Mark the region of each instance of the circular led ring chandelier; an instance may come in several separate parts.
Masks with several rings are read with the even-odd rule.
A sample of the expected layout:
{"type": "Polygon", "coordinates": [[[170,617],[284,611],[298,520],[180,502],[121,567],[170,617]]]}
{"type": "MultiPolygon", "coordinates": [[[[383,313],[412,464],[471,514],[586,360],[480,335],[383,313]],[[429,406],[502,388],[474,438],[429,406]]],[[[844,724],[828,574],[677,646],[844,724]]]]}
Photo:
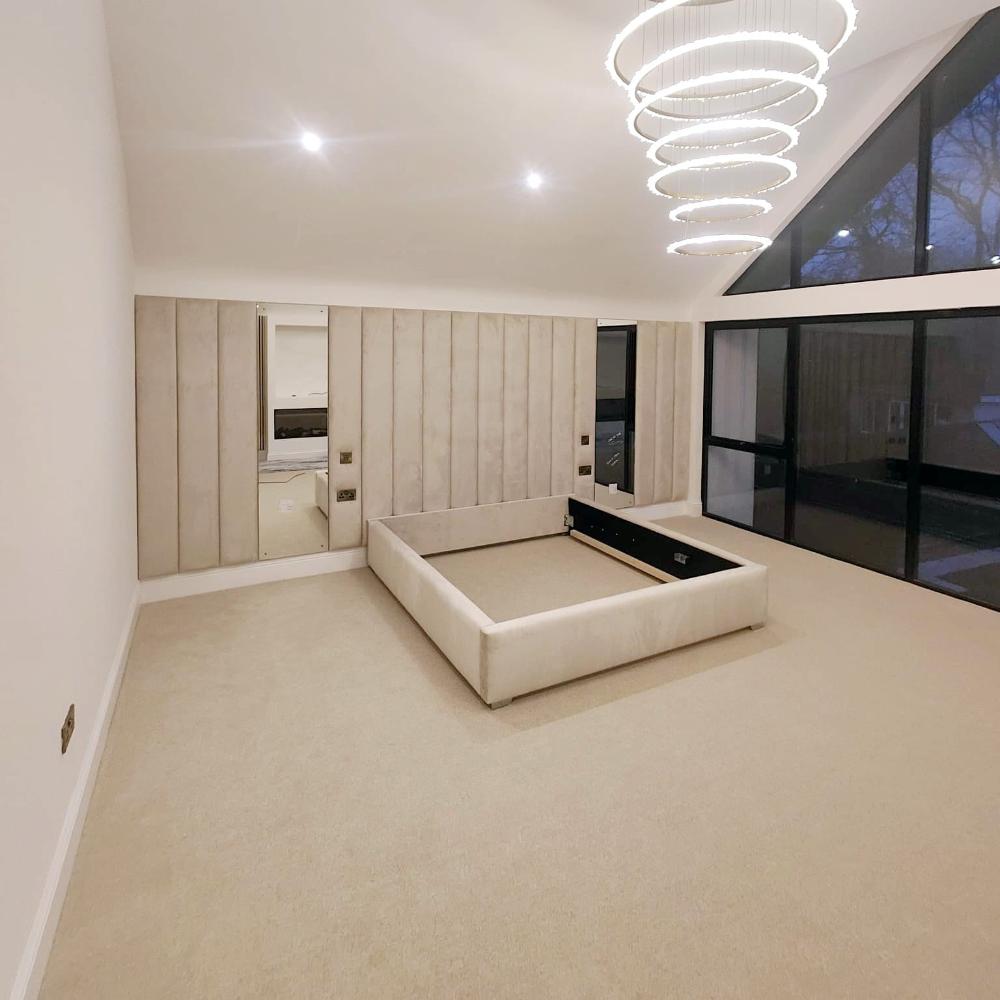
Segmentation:
{"type": "Polygon", "coordinates": [[[770,247],[773,241],[766,237],[750,235],[721,235],[695,237],[679,240],[667,246],[667,253],[689,256],[729,256],[750,254],[770,247]],[[722,244],[729,244],[742,242],[753,244],[745,249],[701,252],[692,248],[722,244]]]}
{"type": "MultiPolygon", "coordinates": [[[[658,184],[666,178],[680,173],[707,170],[732,169],[753,164],[773,165],[786,171],[786,176],[775,183],[767,185],[747,193],[748,197],[772,191],[792,181],[797,175],[797,165],[791,160],[780,156],[767,154],[737,153],[702,157],[668,165],[650,177],[647,183],[650,191],[660,196],[685,201],[703,200],[703,195],[687,195],[662,189],[658,184]]],[[[734,193],[723,196],[728,197],[742,196],[734,193]]]]}
{"type": "MultiPolygon", "coordinates": [[[[619,58],[626,42],[642,28],[663,14],[688,4],[690,0],[662,0],[662,2],[644,11],[631,20],[613,41],[606,60],[606,67],[612,79],[622,87],[629,88],[632,79],[620,67],[619,58]]],[[[832,46],[825,50],[830,57],[841,48],[856,28],[857,10],[852,0],[832,0],[840,9],[844,18],[843,31],[832,46]]]]}
{"type": "Polygon", "coordinates": [[[740,197],[723,197],[694,202],[676,207],[669,212],[669,220],[676,222],[733,222],[744,221],[766,214],[772,210],[772,204],[764,199],[740,197]],[[696,213],[710,211],[714,209],[727,207],[752,209],[742,214],[722,215],[707,218],[696,218],[696,213]]]}
{"type": "MultiPolygon", "coordinates": [[[[830,56],[840,49],[856,28],[857,12],[853,0],[822,0],[834,9],[821,13],[818,0],[816,19],[807,23],[795,4],[772,11],[748,0],[640,0],[649,7],[631,20],[614,39],[605,62],[612,79],[627,90],[633,107],[627,119],[628,131],[648,145],[647,157],[661,168],[646,183],[652,193],[684,202],[669,212],[670,221],[688,225],[746,221],[770,212],[772,203],[758,196],[786,185],[797,176],[796,163],[782,155],[799,144],[799,127],[820,112],[828,94],[821,81],[830,68],[830,56]],[[717,196],[665,184],[668,178],[723,171],[726,178],[717,196]],[[741,185],[734,182],[761,165],[777,168],[784,174],[771,183],[751,175],[741,185]],[[623,67],[626,49],[638,68],[628,73],[623,67]],[[811,34],[814,27],[823,44],[796,30],[804,28],[811,34]],[[754,148],[767,152],[708,152],[754,148]],[[707,12],[691,11],[709,5],[707,12]]],[[[772,240],[758,235],[711,234],[677,240],[666,247],[670,254],[701,257],[750,254],[771,246],[772,240]]]]}
{"type": "MultiPolygon", "coordinates": [[[[658,103],[675,96],[680,93],[732,79],[750,79],[780,81],[796,84],[803,90],[808,90],[814,98],[813,107],[791,123],[791,127],[797,128],[819,113],[826,101],[827,87],[802,74],[776,70],[761,69],[757,70],[744,70],[712,74],[681,81],[648,95],[634,107],[627,120],[629,131],[638,139],[649,142],[656,142],[658,137],[647,134],[640,128],[639,123],[643,115],[648,113],[663,118],[679,121],[690,121],[695,118],[698,122],[725,120],[735,117],[731,111],[714,115],[709,114],[687,115],[672,113],[653,107],[658,103]]],[[[770,109],[790,100],[802,91],[801,90],[764,105],[747,109],[747,113],[770,109]]]]}
{"type": "MultiPolygon", "coordinates": [[[[797,71],[805,75],[811,72],[811,79],[819,81],[829,69],[829,57],[826,51],[816,42],[797,33],[773,31],[744,31],[700,39],[672,48],[646,63],[637,70],[628,86],[629,97],[635,104],[654,91],[641,86],[643,80],[656,70],[666,67],[669,63],[701,51],[729,45],[745,45],[755,43],[772,43],[796,48],[805,52],[812,57],[813,62],[797,71]]],[[[764,87],[742,90],[725,94],[711,95],[715,97],[738,97],[777,85],[772,81],[764,87]]]]}
{"type": "Polygon", "coordinates": [[[762,142],[780,135],[785,136],[786,142],[782,148],[775,150],[775,154],[783,154],[798,144],[799,130],[795,127],[773,119],[747,119],[735,118],[704,122],[675,130],[655,142],[647,150],[647,157],[654,162],[664,165],[673,162],[663,158],[663,153],[671,149],[704,151],[709,149],[732,148],[758,142],[762,142]],[[765,129],[764,135],[726,141],[684,144],[681,140],[701,136],[710,136],[716,133],[748,132],[765,129]]]}

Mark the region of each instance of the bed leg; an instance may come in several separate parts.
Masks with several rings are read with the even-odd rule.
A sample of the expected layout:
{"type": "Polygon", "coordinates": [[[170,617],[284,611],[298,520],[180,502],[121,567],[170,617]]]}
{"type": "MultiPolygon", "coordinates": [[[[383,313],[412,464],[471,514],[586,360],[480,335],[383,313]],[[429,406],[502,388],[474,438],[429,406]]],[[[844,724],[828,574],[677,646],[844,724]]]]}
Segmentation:
{"type": "Polygon", "coordinates": [[[755,631],[759,630],[765,627],[766,622],[761,622],[750,626],[750,630],[755,631]]]}
{"type": "Polygon", "coordinates": [[[513,698],[508,698],[506,699],[490,703],[489,704],[490,710],[496,710],[507,706],[511,704],[513,698]]]}

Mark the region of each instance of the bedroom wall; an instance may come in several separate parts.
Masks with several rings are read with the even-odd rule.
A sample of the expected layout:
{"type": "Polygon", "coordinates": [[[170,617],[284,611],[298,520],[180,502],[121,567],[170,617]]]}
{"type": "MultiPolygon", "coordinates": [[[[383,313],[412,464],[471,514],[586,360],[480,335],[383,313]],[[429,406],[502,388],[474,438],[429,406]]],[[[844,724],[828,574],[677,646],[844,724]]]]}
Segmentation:
{"type": "Polygon", "coordinates": [[[5,54],[0,64],[0,116],[4,130],[0,172],[0,300],[3,308],[0,393],[7,427],[0,492],[0,706],[0,996],[17,998],[34,994],[55,923],[130,632],[136,591],[135,474],[132,345],[132,264],[124,179],[100,0],[4,4],[0,22],[5,54]],[[76,728],[65,757],[60,752],[60,728],[70,702],[76,705],[76,728]]]}

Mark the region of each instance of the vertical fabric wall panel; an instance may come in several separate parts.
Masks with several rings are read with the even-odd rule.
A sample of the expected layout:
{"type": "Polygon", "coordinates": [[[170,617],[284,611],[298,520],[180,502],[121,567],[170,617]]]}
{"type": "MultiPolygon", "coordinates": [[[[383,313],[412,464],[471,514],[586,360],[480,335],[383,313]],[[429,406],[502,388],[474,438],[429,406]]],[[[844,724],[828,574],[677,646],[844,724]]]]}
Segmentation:
{"type": "Polygon", "coordinates": [[[504,376],[503,425],[503,501],[527,499],[528,409],[528,317],[508,315],[504,317],[504,376]]]}
{"type": "Polygon", "coordinates": [[[633,477],[635,502],[637,506],[651,504],[654,500],[654,482],[657,380],[657,325],[653,322],[639,322],[637,326],[636,357],[634,473],[633,477]]]}
{"type": "Polygon", "coordinates": [[[504,426],[504,338],[503,317],[495,314],[484,314],[479,316],[478,403],[478,504],[499,503],[503,498],[504,426]]]}
{"type": "Polygon", "coordinates": [[[364,309],[362,316],[362,467],[362,507],[364,520],[392,515],[393,510],[393,315],[390,309],[364,309]]]}
{"type": "Polygon", "coordinates": [[[551,496],[552,452],[553,324],[552,318],[532,316],[529,321],[528,400],[528,498],[538,498],[551,496]]]}
{"type": "Polygon", "coordinates": [[[552,342],[551,470],[551,485],[550,490],[552,495],[569,494],[573,492],[575,475],[574,464],[575,443],[574,412],[575,358],[575,320],[556,317],[553,321],[552,342]]]}
{"type": "Polygon", "coordinates": [[[576,486],[574,492],[581,496],[592,500],[594,496],[595,433],[596,429],[597,321],[593,319],[576,319],[575,324],[576,335],[575,354],[575,425],[574,444],[576,460],[574,472],[576,486]],[[590,474],[581,475],[578,469],[585,466],[590,468],[590,474]],[[588,439],[588,445],[581,444],[584,437],[588,439]]]}
{"type": "Polygon", "coordinates": [[[451,447],[452,315],[446,312],[425,312],[423,324],[423,467],[422,472],[423,510],[430,511],[448,509],[451,505],[451,447]]]}
{"type": "Polygon", "coordinates": [[[675,443],[673,439],[674,426],[675,370],[675,324],[661,321],[657,326],[656,381],[656,415],[654,435],[654,466],[653,503],[671,499],[673,495],[673,470],[675,443]]]}
{"type": "Polygon", "coordinates": [[[478,498],[478,315],[474,313],[453,313],[452,318],[451,345],[452,356],[451,369],[451,507],[456,508],[476,505],[478,498]]]}
{"type": "Polygon", "coordinates": [[[223,302],[218,303],[219,427],[219,508],[220,562],[224,565],[247,563],[258,559],[257,464],[257,331],[255,302],[223,302]]]}
{"type": "Polygon", "coordinates": [[[663,499],[682,500],[688,498],[689,488],[691,417],[693,370],[693,330],[690,323],[677,323],[674,373],[673,490],[671,496],[663,499]]]}
{"type": "Polygon", "coordinates": [[[177,392],[175,299],[139,296],[135,301],[136,431],[137,453],[138,574],[141,579],[176,573],[178,568],[177,392]]]}
{"type": "Polygon", "coordinates": [[[178,459],[179,570],[189,571],[218,566],[220,557],[219,513],[218,356],[218,306],[215,300],[178,299],[177,303],[178,459]]]}
{"type": "Polygon", "coordinates": [[[393,469],[393,514],[420,513],[423,501],[422,477],[423,455],[422,411],[423,351],[423,313],[413,310],[395,310],[393,324],[394,364],[393,469]]]}
{"type": "Polygon", "coordinates": [[[363,497],[361,489],[362,461],[361,430],[362,406],[362,310],[358,308],[330,307],[329,312],[328,385],[329,389],[328,434],[329,455],[328,460],[330,494],[328,503],[329,517],[329,550],[360,546],[363,539],[362,511],[363,497]],[[337,503],[337,490],[356,489],[356,500],[337,503]],[[340,455],[344,452],[351,452],[351,464],[340,464],[340,455]]]}

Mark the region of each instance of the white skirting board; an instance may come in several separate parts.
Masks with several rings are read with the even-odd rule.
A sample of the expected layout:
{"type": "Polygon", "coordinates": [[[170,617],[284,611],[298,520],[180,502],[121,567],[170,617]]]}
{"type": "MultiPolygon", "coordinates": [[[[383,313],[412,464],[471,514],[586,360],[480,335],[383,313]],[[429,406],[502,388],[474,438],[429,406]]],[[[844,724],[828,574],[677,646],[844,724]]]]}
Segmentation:
{"type": "Polygon", "coordinates": [[[63,824],[38,907],[11,994],[11,1000],[33,1000],[39,993],[47,961],[61,912],[88,808],[118,696],[138,615],[138,592],[132,600],[101,699],[75,787],[67,807],[63,824]]]}
{"type": "Polygon", "coordinates": [[[237,566],[216,568],[190,573],[178,574],[142,581],[139,586],[139,599],[141,604],[285,580],[365,567],[367,563],[366,548],[359,547],[290,558],[261,561],[237,566]]]}

